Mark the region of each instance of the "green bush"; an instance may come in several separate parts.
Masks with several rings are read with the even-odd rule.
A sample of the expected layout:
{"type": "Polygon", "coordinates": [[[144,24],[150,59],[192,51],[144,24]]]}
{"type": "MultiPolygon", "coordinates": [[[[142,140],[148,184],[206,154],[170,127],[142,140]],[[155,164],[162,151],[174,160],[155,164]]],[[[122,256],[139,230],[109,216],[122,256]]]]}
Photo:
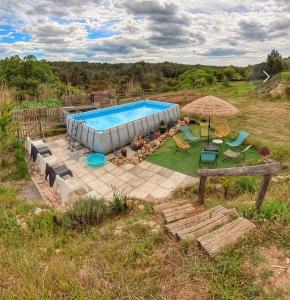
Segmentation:
{"type": "Polygon", "coordinates": [[[89,226],[93,226],[99,224],[104,220],[111,214],[111,210],[104,199],[98,199],[90,197],[79,200],[75,203],[72,208],[65,213],[64,218],[67,226],[74,229],[81,230],[89,226]]]}
{"type": "Polygon", "coordinates": [[[42,101],[25,101],[21,103],[18,107],[18,109],[33,109],[45,107],[50,108],[57,108],[62,106],[62,102],[58,99],[46,99],[42,101]]]}
{"type": "Polygon", "coordinates": [[[289,71],[285,71],[281,73],[281,76],[282,80],[286,82],[286,83],[290,83],[290,72],[289,71]]]}
{"type": "Polygon", "coordinates": [[[55,231],[57,227],[56,218],[55,214],[51,211],[47,210],[38,215],[33,217],[28,223],[30,229],[37,234],[41,236],[47,236],[52,235],[55,231]]]}
{"type": "Polygon", "coordinates": [[[192,88],[201,87],[206,85],[211,84],[214,82],[214,78],[213,71],[209,69],[194,69],[190,70],[185,72],[186,73],[181,74],[179,80],[179,84],[182,89],[188,88],[192,88]]]}
{"type": "Polygon", "coordinates": [[[16,150],[15,157],[15,165],[16,169],[14,174],[12,174],[13,179],[16,180],[20,180],[28,177],[29,173],[27,163],[25,159],[25,150],[23,144],[19,142],[17,142],[15,146],[16,150]]]}
{"type": "Polygon", "coordinates": [[[128,201],[129,199],[127,195],[119,191],[115,188],[113,188],[113,200],[111,204],[111,208],[112,210],[115,214],[119,214],[127,210],[128,208],[128,201]]]}
{"type": "Polygon", "coordinates": [[[288,205],[286,201],[277,200],[269,203],[265,203],[261,208],[258,214],[259,218],[266,219],[272,221],[278,220],[283,222],[288,223],[290,222],[290,210],[288,205]]]}
{"type": "Polygon", "coordinates": [[[256,188],[256,178],[254,177],[239,177],[238,181],[238,185],[240,186],[242,192],[245,192],[254,193],[256,188]]]}
{"type": "Polygon", "coordinates": [[[1,240],[5,243],[12,244],[16,243],[20,240],[18,238],[20,233],[20,229],[16,219],[14,215],[9,208],[7,208],[0,206],[0,243],[1,245],[1,240]]]}

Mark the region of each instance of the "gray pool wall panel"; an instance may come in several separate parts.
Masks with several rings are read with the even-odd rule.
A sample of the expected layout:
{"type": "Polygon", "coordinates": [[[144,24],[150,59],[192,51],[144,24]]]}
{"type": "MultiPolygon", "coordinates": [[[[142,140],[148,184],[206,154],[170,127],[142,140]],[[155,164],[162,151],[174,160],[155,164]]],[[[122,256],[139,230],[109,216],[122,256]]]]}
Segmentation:
{"type": "Polygon", "coordinates": [[[161,120],[164,120],[166,123],[171,120],[177,121],[179,119],[180,111],[180,107],[176,104],[155,114],[110,128],[103,131],[99,131],[95,128],[89,127],[84,123],[79,122],[77,128],[77,134],[76,131],[76,125],[73,126],[74,121],[70,115],[67,116],[66,121],[68,135],[72,136],[72,130],[75,139],[83,145],[95,152],[100,152],[106,154],[118,149],[129,144],[135,136],[141,133],[147,135],[151,129],[157,132],[161,120]]]}

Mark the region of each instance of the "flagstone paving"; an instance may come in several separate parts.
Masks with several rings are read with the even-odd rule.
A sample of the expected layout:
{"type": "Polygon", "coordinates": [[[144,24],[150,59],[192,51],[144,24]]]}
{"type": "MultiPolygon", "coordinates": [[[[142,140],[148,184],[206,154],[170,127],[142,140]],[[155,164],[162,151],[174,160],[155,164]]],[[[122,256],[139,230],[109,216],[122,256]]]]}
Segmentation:
{"type": "Polygon", "coordinates": [[[68,168],[72,170],[74,176],[82,181],[87,190],[89,191],[87,195],[91,196],[95,195],[103,197],[108,200],[112,200],[112,188],[114,187],[118,190],[131,196],[154,202],[159,202],[169,197],[176,188],[193,184],[198,182],[197,178],[185,175],[154,164],[147,161],[144,161],[138,165],[126,164],[118,167],[109,161],[102,167],[95,169],[88,167],[84,155],[78,161],[73,159],[74,155],[69,151],[66,139],[62,138],[54,141],[47,140],[46,143],[54,156],[58,159],[60,163],[65,164],[68,168]]]}

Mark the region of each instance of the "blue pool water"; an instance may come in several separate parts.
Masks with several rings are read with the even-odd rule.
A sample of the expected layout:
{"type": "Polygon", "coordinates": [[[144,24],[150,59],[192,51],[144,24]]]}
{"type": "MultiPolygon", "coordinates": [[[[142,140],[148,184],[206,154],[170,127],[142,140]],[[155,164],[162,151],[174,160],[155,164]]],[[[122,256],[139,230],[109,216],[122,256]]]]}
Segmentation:
{"type": "Polygon", "coordinates": [[[155,114],[172,107],[175,104],[154,101],[146,100],[136,102],[97,110],[93,110],[85,113],[77,114],[72,115],[72,118],[79,121],[83,120],[87,126],[88,126],[101,131],[139,119],[155,114]]]}

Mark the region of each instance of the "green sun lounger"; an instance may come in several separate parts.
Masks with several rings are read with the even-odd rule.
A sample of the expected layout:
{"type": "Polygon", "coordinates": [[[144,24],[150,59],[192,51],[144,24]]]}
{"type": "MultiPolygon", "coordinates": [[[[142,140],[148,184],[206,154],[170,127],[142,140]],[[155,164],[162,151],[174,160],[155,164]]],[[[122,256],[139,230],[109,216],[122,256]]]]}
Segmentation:
{"type": "Polygon", "coordinates": [[[180,129],[183,134],[185,138],[188,142],[195,142],[199,140],[200,138],[194,135],[193,135],[188,126],[184,125],[180,127],[180,129]]]}
{"type": "Polygon", "coordinates": [[[240,131],[239,134],[236,139],[232,141],[226,142],[227,145],[231,147],[236,148],[242,145],[246,139],[249,135],[249,133],[245,131],[240,131]]]}

